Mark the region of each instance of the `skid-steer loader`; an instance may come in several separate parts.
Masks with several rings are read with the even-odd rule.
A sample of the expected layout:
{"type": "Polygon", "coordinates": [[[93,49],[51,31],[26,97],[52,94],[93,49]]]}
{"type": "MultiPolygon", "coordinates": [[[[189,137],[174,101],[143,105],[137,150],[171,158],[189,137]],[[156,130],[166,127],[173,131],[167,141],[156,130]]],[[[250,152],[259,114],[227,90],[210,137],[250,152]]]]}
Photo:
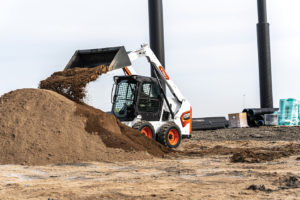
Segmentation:
{"type": "Polygon", "coordinates": [[[185,98],[166,72],[157,58],[148,45],[142,45],[139,50],[132,52],[127,52],[123,46],[110,48],[83,50],[77,50],[65,68],[65,70],[77,67],[84,68],[91,68],[103,65],[108,66],[109,71],[119,69],[123,69],[125,76],[114,76],[114,84],[112,92],[112,113],[121,121],[132,128],[137,129],[148,137],[156,140],[166,146],[173,148],[178,147],[184,137],[188,138],[191,137],[192,117],[192,109],[189,101],[185,98]],[[145,56],[151,65],[156,78],[136,75],[135,71],[131,65],[132,61],[145,56]],[[174,97],[167,97],[162,85],[165,84],[168,88],[174,97]]]}

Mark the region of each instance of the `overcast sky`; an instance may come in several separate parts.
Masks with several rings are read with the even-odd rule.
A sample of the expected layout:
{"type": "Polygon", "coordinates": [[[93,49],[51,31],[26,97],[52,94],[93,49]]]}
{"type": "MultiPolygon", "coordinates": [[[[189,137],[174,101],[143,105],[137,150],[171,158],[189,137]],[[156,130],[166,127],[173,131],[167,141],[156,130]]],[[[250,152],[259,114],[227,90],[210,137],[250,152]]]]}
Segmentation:
{"type": "MultiPolygon", "coordinates": [[[[168,73],[173,80],[192,104],[194,117],[215,116],[225,116],[229,113],[240,112],[243,108],[243,103],[247,107],[259,107],[259,92],[256,32],[257,15],[256,0],[163,0],[164,12],[166,67],[168,73]]],[[[56,71],[62,70],[77,49],[101,48],[124,45],[128,51],[137,50],[140,45],[149,41],[147,0],[87,0],[83,1],[75,0],[0,0],[1,4],[0,9],[0,95],[9,91],[21,88],[37,88],[39,81],[46,78],[56,71]]],[[[268,0],[268,20],[270,24],[274,105],[278,106],[279,98],[300,98],[300,22],[300,0],[268,0]]],[[[99,78],[96,82],[89,85],[87,102],[92,105],[105,111],[110,111],[110,95],[112,84],[112,76],[122,72],[114,72],[99,78]]],[[[149,68],[146,60],[139,60],[134,65],[136,70],[143,75],[149,75],[149,68]]]]}

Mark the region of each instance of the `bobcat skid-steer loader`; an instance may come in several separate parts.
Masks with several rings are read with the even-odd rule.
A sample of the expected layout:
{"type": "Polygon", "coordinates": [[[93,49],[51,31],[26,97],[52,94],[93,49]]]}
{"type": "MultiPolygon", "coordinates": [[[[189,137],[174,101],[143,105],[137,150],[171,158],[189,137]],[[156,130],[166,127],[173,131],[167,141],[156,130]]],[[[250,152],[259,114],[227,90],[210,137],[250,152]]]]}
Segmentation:
{"type": "Polygon", "coordinates": [[[185,98],[166,72],[160,62],[152,51],[148,45],[142,45],[140,50],[132,52],[127,52],[123,46],[110,48],[83,50],[77,50],[67,65],[65,69],[69,69],[77,67],[84,68],[90,68],[102,65],[108,66],[109,71],[122,68],[126,76],[114,76],[115,83],[112,90],[112,113],[121,121],[132,128],[137,129],[148,137],[156,140],[166,146],[173,148],[178,147],[181,142],[182,138],[190,138],[192,125],[192,109],[189,101],[185,98]],[[155,77],[156,78],[137,75],[131,64],[135,60],[144,56],[151,64],[155,77]],[[168,87],[173,97],[167,97],[163,87],[164,83],[168,87]]]}

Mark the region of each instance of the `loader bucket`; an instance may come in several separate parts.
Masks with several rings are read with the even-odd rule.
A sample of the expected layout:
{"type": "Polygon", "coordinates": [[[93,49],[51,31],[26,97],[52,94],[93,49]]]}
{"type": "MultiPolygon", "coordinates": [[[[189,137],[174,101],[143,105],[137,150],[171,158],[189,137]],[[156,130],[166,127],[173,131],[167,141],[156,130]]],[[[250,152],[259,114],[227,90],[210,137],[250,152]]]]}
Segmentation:
{"type": "Polygon", "coordinates": [[[131,65],[131,62],[125,49],[123,45],[119,47],[105,48],[98,49],[78,50],[77,50],[72,57],[67,65],[66,64],[65,70],[67,69],[71,69],[76,67],[83,68],[91,68],[96,67],[101,65],[105,65],[108,66],[109,71],[126,67],[131,65]]]}

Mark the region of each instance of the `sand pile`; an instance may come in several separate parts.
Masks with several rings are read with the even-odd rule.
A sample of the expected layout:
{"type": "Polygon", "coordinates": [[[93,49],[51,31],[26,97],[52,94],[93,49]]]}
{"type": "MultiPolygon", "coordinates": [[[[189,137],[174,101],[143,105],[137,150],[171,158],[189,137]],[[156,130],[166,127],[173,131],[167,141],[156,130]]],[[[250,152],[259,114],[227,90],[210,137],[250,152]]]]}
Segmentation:
{"type": "Polygon", "coordinates": [[[0,98],[0,164],[21,164],[38,165],[54,163],[73,163],[85,161],[115,161],[134,160],[150,158],[153,156],[163,157],[169,150],[156,142],[142,135],[138,132],[122,124],[113,116],[96,109],[83,104],[78,104],[52,91],[39,89],[23,89],[11,92],[4,95],[0,98]]]}
{"type": "Polygon", "coordinates": [[[93,68],[75,68],[57,72],[53,73],[49,78],[40,82],[39,88],[44,89],[46,89],[54,91],[76,102],[82,102],[86,94],[85,88],[88,83],[94,81],[102,74],[107,72],[108,71],[108,67],[103,65],[93,68]]]}

